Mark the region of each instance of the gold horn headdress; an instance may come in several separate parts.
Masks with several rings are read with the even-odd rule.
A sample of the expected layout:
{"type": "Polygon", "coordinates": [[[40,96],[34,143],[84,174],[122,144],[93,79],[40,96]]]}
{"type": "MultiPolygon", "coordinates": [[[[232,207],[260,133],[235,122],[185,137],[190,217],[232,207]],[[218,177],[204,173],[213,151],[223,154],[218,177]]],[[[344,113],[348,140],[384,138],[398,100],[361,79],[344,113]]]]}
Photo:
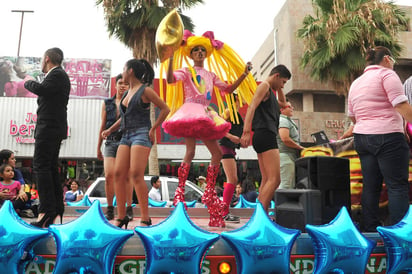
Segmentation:
{"type": "MultiPolygon", "coordinates": [[[[173,58],[173,71],[183,67],[183,62],[192,72],[194,71],[187,57],[190,57],[191,49],[196,46],[203,46],[206,50],[207,59],[205,60],[209,71],[213,72],[222,80],[230,84],[234,83],[245,70],[246,64],[242,59],[233,49],[223,42],[214,39],[214,33],[211,31],[206,32],[201,36],[194,36],[189,30],[184,30],[182,39],[178,48],[174,51],[173,58]]],[[[180,81],[174,84],[167,84],[165,93],[163,82],[163,75],[167,73],[170,54],[165,60],[164,55],[160,56],[161,61],[159,81],[160,91],[160,97],[165,101],[171,110],[169,117],[183,104],[184,98],[183,86],[180,81]]],[[[237,88],[239,99],[241,107],[244,101],[248,104],[252,101],[253,94],[257,86],[255,81],[250,72],[237,88]]],[[[223,94],[226,103],[226,107],[220,91],[215,87],[215,93],[220,116],[227,106],[230,110],[232,122],[237,122],[238,119],[231,114],[236,113],[236,105],[234,103],[233,95],[229,94],[223,94]]],[[[160,28],[160,25],[156,33],[163,32],[160,28]]]]}

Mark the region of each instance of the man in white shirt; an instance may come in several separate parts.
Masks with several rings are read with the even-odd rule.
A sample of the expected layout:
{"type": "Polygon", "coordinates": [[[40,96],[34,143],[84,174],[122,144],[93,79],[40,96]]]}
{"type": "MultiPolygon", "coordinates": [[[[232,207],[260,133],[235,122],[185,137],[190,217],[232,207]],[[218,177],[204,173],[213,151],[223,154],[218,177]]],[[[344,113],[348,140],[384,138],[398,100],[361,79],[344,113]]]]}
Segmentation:
{"type": "Polygon", "coordinates": [[[163,200],[161,198],[160,190],[161,182],[159,178],[159,176],[153,176],[151,179],[151,183],[152,187],[148,194],[149,198],[150,198],[155,201],[159,201],[163,200]]]}

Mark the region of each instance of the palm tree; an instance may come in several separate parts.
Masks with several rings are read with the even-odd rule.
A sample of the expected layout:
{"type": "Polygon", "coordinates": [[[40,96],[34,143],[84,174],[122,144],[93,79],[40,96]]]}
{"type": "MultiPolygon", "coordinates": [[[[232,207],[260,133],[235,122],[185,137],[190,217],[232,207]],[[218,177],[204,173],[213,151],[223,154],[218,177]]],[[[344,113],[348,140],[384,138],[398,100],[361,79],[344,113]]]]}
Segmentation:
{"type": "MultiPolygon", "coordinates": [[[[203,3],[203,0],[107,0],[96,0],[96,5],[102,5],[104,9],[106,23],[108,32],[110,37],[114,36],[132,50],[134,58],[143,58],[153,65],[157,65],[158,59],[155,44],[155,36],[157,28],[164,16],[174,8],[184,9],[188,9],[200,3],[203,3]]],[[[155,144],[152,149],[149,159],[149,174],[155,175],[159,175],[158,159],[157,154],[157,145],[155,144]]],[[[193,31],[194,26],[191,19],[179,12],[186,30],[193,31]]],[[[151,106],[151,119],[153,124],[155,117],[155,112],[153,104],[151,106]]]]}
{"type": "Polygon", "coordinates": [[[347,94],[350,85],[362,72],[365,65],[364,54],[369,47],[384,46],[390,49],[395,57],[399,55],[402,49],[398,39],[398,32],[408,29],[409,19],[405,12],[392,3],[386,3],[380,0],[312,0],[316,16],[308,15],[303,19],[303,25],[298,31],[297,36],[303,40],[305,49],[300,63],[303,68],[308,67],[312,78],[323,82],[331,80],[335,86],[338,94],[347,94]]]}

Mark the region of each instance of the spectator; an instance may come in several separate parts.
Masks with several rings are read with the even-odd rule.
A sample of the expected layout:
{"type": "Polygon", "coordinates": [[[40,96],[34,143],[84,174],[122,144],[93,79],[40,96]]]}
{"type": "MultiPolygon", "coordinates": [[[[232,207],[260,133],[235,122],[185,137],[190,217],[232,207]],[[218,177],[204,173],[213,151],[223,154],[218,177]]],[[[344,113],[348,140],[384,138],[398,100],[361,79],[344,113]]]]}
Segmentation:
{"type": "Polygon", "coordinates": [[[79,184],[76,182],[78,181],[73,180],[71,183],[70,188],[71,186],[71,190],[67,191],[65,195],[65,202],[72,202],[79,201],[84,198],[84,194],[80,188],[79,190],[79,184]]]}
{"type": "Polygon", "coordinates": [[[199,187],[203,190],[205,190],[206,184],[206,178],[203,176],[199,176],[197,179],[199,187]]]}
{"type": "MultiPolygon", "coordinates": [[[[14,175],[13,180],[15,180],[19,181],[22,188],[21,189],[21,193],[20,198],[24,201],[26,202],[26,207],[23,209],[29,209],[31,205],[30,200],[30,194],[29,192],[25,192],[25,181],[23,177],[22,172],[18,169],[16,167],[16,159],[14,154],[12,150],[4,149],[0,151],[0,165],[3,164],[8,164],[13,167],[14,175]]],[[[0,175],[0,179],[1,181],[1,177],[0,175]]]]}
{"type": "Polygon", "coordinates": [[[0,165],[0,176],[3,178],[0,182],[0,205],[2,205],[6,199],[11,201],[16,212],[20,215],[21,211],[25,209],[26,202],[27,201],[23,199],[23,195],[27,195],[24,192],[22,187],[19,181],[13,179],[14,175],[13,167],[9,164],[4,164],[0,165]]]}
{"type": "Polygon", "coordinates": [[[293,107],[290,102],[287,102],[285,106],[281,108],[281,113],[279,123],[279,133],[276,137],[279,149],[280,161],[280,171],[281,181],[278,189],[293,189],[295,186],[295,161],[299,156],[300,150],[304,149],[299,143],[300,138],[298,128],[296,124],[291,118],[293,115],[293,107]]]}
{"type": "Polygon", "coordinates": [[[151,199],[155,201],[160,201],[162,200],[160,190],[161,184],[161,180],[160,182],[159,176],[155,176],[151,177],[151,183],[152,187],[148,194],[151,199]]]}
{"type": "Polygon", "coordinates": [[[255,184],[249,179],[245,179],[242,183],[242,195],[244,199],[250,202],[255,203],[256,203],[256,199],[258,198],[258,194],[256,190],[255,184]]]}
{"type": "Polygon", "coordinates": [[[242,183],[240,182],[238,182],[236,186],[234,196],[233,194],[232,200],[230,206],[234,207],[238,202],[241,194],[242,194],[242,183]]]}

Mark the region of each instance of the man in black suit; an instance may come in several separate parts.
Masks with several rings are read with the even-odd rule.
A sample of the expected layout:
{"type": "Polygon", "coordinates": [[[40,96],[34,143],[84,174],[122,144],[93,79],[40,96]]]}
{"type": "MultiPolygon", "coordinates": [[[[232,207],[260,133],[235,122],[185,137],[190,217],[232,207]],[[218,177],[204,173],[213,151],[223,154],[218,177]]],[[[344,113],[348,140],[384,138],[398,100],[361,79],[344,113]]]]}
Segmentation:
{"type": "Polygon", "coordinates": [[[61,49],[57,48],[50,48],[45,53],[42,62],[42,71],[46,74],[44,79],[41,83],[30,80],[25,82],[25,88],[38,96],[37,122],[34,135],[35,141],[35,146],[33,164],[33,168],[37,179],[40,204],[38,221],[31,224],[40,227],[47,227],[54,222],[55,217],[58,215],[62,218],[64,210],[63,197],[63,190],[59,179],[58,166],[59,151],[62,140],[67,138],[67,107],[70,91],[70,81],[68,75],[61,66],[64,57],[61,49]]]}

